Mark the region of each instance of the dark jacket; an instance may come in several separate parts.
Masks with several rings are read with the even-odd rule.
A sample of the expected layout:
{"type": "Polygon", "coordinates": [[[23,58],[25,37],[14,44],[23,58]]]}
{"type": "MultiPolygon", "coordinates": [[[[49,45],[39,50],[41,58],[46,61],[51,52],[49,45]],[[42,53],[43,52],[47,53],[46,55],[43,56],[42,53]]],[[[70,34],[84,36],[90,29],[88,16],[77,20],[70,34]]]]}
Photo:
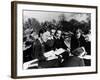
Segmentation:
{"type": "Polygon", "coordinates": [[[47,51],[54,50],[54,44],[55,40],[53,39],[49,40],[46,40],[48,41],[44,44],[46,48],[45,50],[47,51]]]}
{"type": "MultiPolygon", "coordinates": [[[[68,47],[67,47],[67,45],[65,45],[64,40],[63,38],[60,38],[60,39],[55,39],[55,43],[54,43],[54,49],[59,49],[59,48],[62,48],[64,49],[67,50],[68,47]]],[[[69,52],[66,51],[61,54],[62,57],[60,58],[60,56],[59,56],[59,61],[62,61],[63,58],[64,60],[69,56],[69,52]],[[61,59],[61,60],[60,60],[61,59]]]]}
{"type": "Polygon", "coordinates": [[[60,64],[59,63],[57,59],[55,60],[53,60],[47,61],[43,54],[46,52],[48,52],[48,48],[49,49],[46,43],[42,43],[42,45],[38,39],[34,44],[33,50],[33,54],[35,54],[35,58],[38,58],[39,60],[39,67],[43,68],[47,68],[56,67],[60,64]]]}
{"type": "Polygon", "coordinates": [[[78,40],[75,36],[74,34],[71,38],[71,51],[72,51],[79,47],[85,46],[85,39],[82,35],[78,40]]]}
{"type": "Polygon", "coordinates": [[[63,67],[72,67],[85,66],[84,60],[76,56],[69,56],[63,63],[63,67]]]}
{"type": "Polygon", "coordinates": [[[40,60],[44,60],[45,58],[43,55],[44,51],[45,53],[45,48],[44,44],[41,44],[39,40],[36,40],[33,44],[33,57],[34,57],[40,60]]]}
{"type": "Polygon", "coordinates": [[[68,47],[65,45],[64,40],[65,39],[61,38],[59,39],[55,39],[54,46],[55,50],[57,47],[57,49],[62,48],[66,50],[68,47]]]}

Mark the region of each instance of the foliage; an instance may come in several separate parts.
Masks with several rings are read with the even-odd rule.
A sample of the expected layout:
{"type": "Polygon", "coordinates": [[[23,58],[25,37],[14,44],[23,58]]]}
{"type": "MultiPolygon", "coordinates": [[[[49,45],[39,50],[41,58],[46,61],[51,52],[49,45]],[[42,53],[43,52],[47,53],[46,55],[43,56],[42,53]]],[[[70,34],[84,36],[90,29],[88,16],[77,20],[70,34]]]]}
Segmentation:
{"type": "Polygon", "coordinates": [[[91,25],[90,19],[88,19],[88,22],[83,21],[79,22],[79,21],[75,19],[70,19],[72,20],[67,21],[64,14],[60,14],[62,15],[58,16],[59,20],[57,22],[54,18],[52,21],[48,21],[42,22],[40,23],[37,19],[33,18],[28,18],[28,20],[24,22],[23,27],[23,34],[24,36],[29,35],[33,32],[36,32],[38,35],[38,33],[41,28],[45,28],[49,30],[52,28],[57,28],[55,29],[59,28],[63,28],[61,29],[65,32],[72,32],[72,33],[78,28],[80,28],[83,32],[84,34],[88,34],[90,31],[91,27],[90,23],[91,25]]]}

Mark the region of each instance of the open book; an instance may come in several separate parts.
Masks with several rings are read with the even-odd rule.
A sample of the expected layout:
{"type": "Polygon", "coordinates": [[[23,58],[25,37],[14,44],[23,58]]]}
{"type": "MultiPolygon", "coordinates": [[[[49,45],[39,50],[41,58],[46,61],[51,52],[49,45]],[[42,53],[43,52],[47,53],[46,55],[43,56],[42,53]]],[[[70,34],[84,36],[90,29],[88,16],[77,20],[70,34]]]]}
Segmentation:
{"type": "Polygon", "coordinates": [[[66,51],[65,49],[61,48],[57,49],[54,53],[54,54],[59,55],[66,51]]]}
{"type": "Polygon", "coordinates": [[[75,55],[76,55],[81,58],[86,59],[91,59],[91,55],[87,55],[87,53],[84,47],[80,47],[78,48],[77,48],[73,51],[71,52],[75,55]]]}
{"type": "Polygon", "coordinates": [[[58,49],[54,51],[55,50],[52,50],[48,52],[44,53],[44,56],[48,59],[46,60],[51,60],[59,58],[56,56],[59,55],[63,53],[64,51],[65,53],[65,49],[61,48],[58,49]]]}

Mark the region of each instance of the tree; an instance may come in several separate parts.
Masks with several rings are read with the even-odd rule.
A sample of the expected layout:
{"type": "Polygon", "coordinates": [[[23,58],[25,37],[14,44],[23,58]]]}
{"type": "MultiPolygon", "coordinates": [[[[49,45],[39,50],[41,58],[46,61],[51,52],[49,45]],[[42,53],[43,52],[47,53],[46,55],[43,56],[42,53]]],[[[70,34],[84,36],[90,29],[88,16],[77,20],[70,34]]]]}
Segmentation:
{"type": "Polygon", "coordinates": [[[29,32],[32,31],[38,33],[38,31],[39,31],[41,27],[39,22],[37,22],[39,21],[34,18],[30,18],[24,23],[24,27],[23,28],[25,32],[28,28],[29,32]]]}

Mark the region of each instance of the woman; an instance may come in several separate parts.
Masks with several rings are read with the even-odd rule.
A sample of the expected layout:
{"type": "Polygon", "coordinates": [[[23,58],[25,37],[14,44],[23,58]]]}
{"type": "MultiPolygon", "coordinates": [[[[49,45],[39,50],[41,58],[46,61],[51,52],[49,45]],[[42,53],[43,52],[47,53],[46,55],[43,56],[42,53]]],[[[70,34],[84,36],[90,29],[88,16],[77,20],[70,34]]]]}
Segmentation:
{"type": "Polygon", "coordinates": [[[71,38],[71,52],[77,48],[82,47],[82,46],[85,47],[85,42],[86,42],[84,37],[82,35],[82,30],[81,29],[77,29],[75,33],[71,38]]]}
{"type": "Polygon", "coordinates": [[[35,54],[35,58],[38,59],[39,63],[38,61],[38,68],[45,68],[58,67],[58,60],[57,59],[53,60],[47,61],[46,56],[44,56],[44,52],[45,53],[49,51],[49,49],[46,42],[47,42],[49,36],[48,35],[48,31],[44,30],[46,29],[41,29],[39,32],[39,37],[34,46],[33,52],[34,51],[33,53],[35,54]]]}

